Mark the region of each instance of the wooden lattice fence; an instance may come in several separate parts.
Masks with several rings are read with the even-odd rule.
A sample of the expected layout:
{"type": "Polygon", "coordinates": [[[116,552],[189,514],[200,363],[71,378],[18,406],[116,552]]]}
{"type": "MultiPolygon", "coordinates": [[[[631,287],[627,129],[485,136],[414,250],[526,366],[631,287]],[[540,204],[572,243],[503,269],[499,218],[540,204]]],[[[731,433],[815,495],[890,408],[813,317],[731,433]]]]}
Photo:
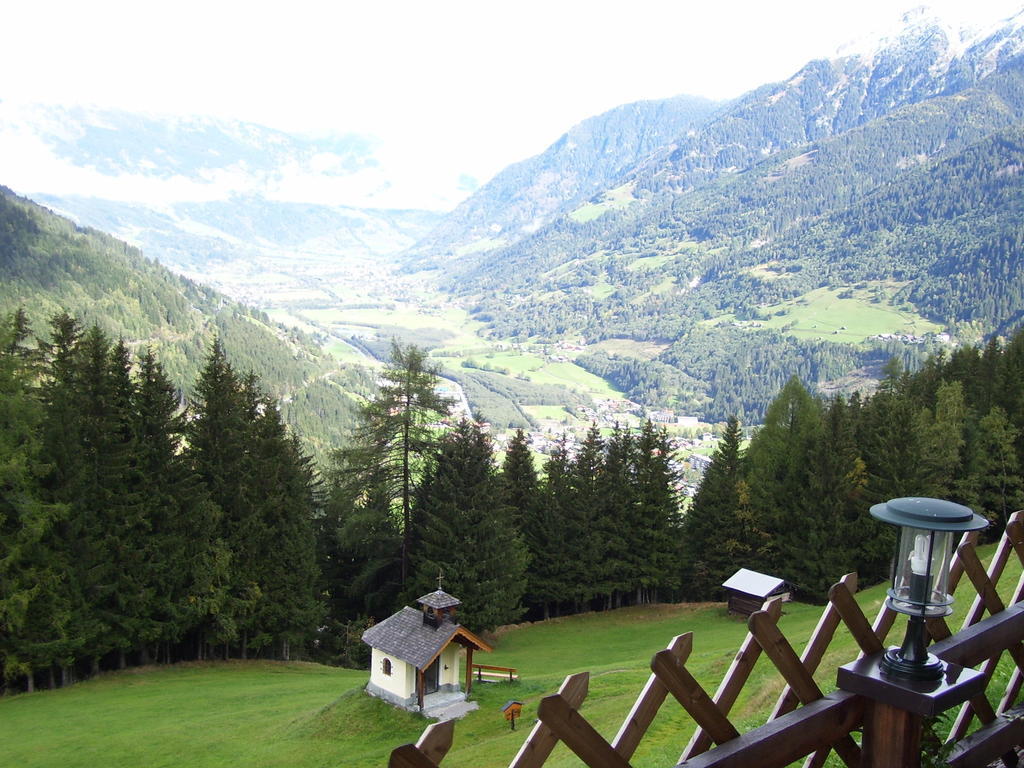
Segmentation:
{"type": "MultiPolygon", "coordinates": [[[[685,666],[693,646],[693,633],[680,634],[652,658],[650,677],[614,738],[609,743],[579,711],[588,694],[589,672],[569,675],[556,693],[540,700],[537,722],[508,768],[541,768],[560,740],[591,768],[629,768],[632,757],[661,707],[671,698],[682,706],[698,727],[677,761],[682,768],[740,767],[767,768],[785,766],[804,757],[805,768],[821,767],[832,751],[850,768],[861,764],[861,747],[852,735],[863,726],[867,700],[843,690],[824,694],[813,677],[841,623],[857,642],[863,656],[883,650],[896,616],[885,604],[871,623],[854,598],[858,579],[850,573],[833,586],[819,622],[800,655],[777,627],[782,605],[773,599],[749,618],[748,633],[716,692],[709,695],[685,666]],[[741,735],[728,717],[760,654],[766,655],[786,683],[765,725],[741,735]]],[[[1024,743],[1024,708],[1014,708],[1024,678],[1024,572],[1013,590],[1009,608],[1003,604],[996,588],[1013,554],[1024,564],[1024,511],[1013,514],[986,571],[976,552],[977,533],[965,533],[949,571],[951,592],[966,574],[976,594],[956,635],[943,618],[929,619],[927,628],[934,642],[929,650],[941,659],[968,667],[980,665],[989,686],[1004,650],[1013,662],[1012,673],[996,707],[984,693],[963,704],[945,741],[952,747],[946,760],[953,767],[985,766],[1001,756],[1007,765],[1015,765],[1014,745],[1024,743]],[[975,717],[981,725],[969,734],[975,717]]],[[[438,768],[453,742],[454,722],[429,725],[417,743],[397,747],[390,756],[390,768],[438,768]]]]}

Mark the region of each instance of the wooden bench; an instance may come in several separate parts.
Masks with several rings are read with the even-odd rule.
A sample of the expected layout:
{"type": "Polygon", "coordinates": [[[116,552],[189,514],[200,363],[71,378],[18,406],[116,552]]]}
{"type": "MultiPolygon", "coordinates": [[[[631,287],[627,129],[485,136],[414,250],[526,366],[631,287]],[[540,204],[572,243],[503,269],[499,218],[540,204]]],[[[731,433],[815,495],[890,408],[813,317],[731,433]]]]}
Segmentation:
{"type": "Polygon", "coordinates": [[[513,668],[479,664],[472,665],[477,681],[482,682],[499,682],[507,680],[510,682],[517,681],[519,677],[517,670],[513,668]]]}

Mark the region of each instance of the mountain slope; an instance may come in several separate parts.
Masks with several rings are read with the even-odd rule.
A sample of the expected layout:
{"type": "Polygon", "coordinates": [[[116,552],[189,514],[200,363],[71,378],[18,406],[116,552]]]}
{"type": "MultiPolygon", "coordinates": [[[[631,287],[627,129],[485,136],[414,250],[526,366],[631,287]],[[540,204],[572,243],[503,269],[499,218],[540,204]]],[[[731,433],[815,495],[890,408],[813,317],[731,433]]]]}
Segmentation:
{"type": "Polygon", "coordinates": [[[377,257],[407,248],[439,222],[439,213],[383,207],[394,197],[370,139],[349,135],[312,139],[238,121],[145,115],[113,110],[0,103],[0,161],[14,177],[11,185],[82,223],[104,230],[142,247],[147,255],[184,272],[201,270],[205,263],[285,254],[299,263],[306,256],[377,257]],[[381,201],[373,208],[351,203],[368,199],[381,201]]]}
{"type": "Polygon", "coordinates": [[[582,122],[572,128],[541,154],[506,168],[447,216],[441,224],[410,251],[420,256],[439,251],[458,254],[489,250],[515,241],[537,229],[554,215],[571,210],[595,194],[613,185],[643,158],[672,138],[702,123],[719,105],[697,97],[681,96],[669,99],[626,104],[582,122]]]}
{"type": "Polygon", "coordinates": [[[656,342],[664,348],[652,364],[593,351],[577,361],[645,401],[673,403],[719,421],[733,411],[753,420],[791,372],[822,385],[855,369],[876,366],[891,353],[911,362],[936,343],[873,341],[846,328],[847,323],[799,325],[828,289],[843,311],[860,316],[890,312],[893,334],[904,321],[922,330],[916,337],[945,330],[966,339],[1014,327],[1021,319],[1020,252],[1020,127],[1024,118],[1024,32],[1018,19],[978,41],[961,41],[936,25],[918,21],[872,54],[810,64],[785,83],[762,87],[724,108],[699,128],[658,151],[627,175],[634,200],[593,219],[562,215],[508,247],[451,262],[451,288],[472,301],[495,335],[522,339],[582,336],[589,340],[623,338],[656,342]]]}
{"type": "Polygon", "coordinates": [[[37,334],[46,338],[46,324],[52,315],[64,309],[85,324],[95,323],[113,337],[123,337],[132,349],[152,346],[174,382],[184,391],[189,391],[209,349],[214,334],[220,336],[235,368],[256,373],[268,393],[283,399],[285,416],[303,424],[303,435],[312,449],[320,454],[337,439],[346,419],[354,412],[355,403],[346,392],[368,391],[373,381],[356,369],[341,370],[304,335],[272,324],[264,314],[233,302],[219,293],[178,276],[142,256],[138,250],[102,232],[80,228],[0,186],[0,312],[8,313],[21,306],[27,309],[37,334]],[[312,408],[335,416],[331,419],[311,418],[304,412],[312,408]],[[294,401],[308,405],[296,408],[290,405],[294,401]]]}

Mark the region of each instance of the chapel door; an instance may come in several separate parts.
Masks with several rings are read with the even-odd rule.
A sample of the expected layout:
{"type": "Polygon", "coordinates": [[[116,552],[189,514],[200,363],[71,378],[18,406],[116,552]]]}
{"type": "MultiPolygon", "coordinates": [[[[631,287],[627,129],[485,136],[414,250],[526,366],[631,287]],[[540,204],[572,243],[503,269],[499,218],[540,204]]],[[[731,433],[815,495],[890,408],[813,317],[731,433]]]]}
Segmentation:
{"type": "Polygon", "coordinates": [[[439,687],[440,658],[438,658],[424,671],[424,691],[425,695],[437,692],[439,687]]]}

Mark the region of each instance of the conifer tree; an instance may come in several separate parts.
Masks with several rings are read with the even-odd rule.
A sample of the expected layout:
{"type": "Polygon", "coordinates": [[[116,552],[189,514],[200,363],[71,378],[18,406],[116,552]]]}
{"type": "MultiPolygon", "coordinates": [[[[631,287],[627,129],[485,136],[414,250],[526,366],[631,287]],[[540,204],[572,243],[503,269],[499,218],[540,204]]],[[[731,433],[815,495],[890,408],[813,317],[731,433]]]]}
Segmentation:
{"type": "Polygon", "coordinates": [[[558,614],[559,604],[571,599],[572,592],[566,520],[570,515],[567,510],[571,504],[571,462],[564,437],[551,452],[544,465],[544,480],[541,485],[540,501],[523,519],[521,528],[530,560],[526,592],[529,603],[539,608],[544,619],[558,614]]]}
{"type": "Polygon", "coordinates": [[[967,417],[963,386],[959,381],[940,383],[937,388],[934,409],[923,408],[919,413],[914,439],[919,444],[920,466],[918,473],[920,483],[916,495],[944,499],[963,498],[963,483],[957,481],[964,476],[952,470],[966,465],[964,453],[966,441],[965,436],[967,417]]]}
{"type": "Polygon", "coordinates": [[[490,438],[474,423],[464,419],[441,439],[437,457],[417,493],[416,523],[419,547],[415,559],[414,592],[418,595],[434,590],[439,573],[443,574],[445,589],[462,600],[461,622],[476,628],[488,629],[517,620],[522,614],[521,600],[524,592],[527,554],[514,522],[514,511],[501,501],[501,484],[494,465],[490,438]]]}
{"type": "Polygon", "coordinates": [[[596,479],[597,493],[597,506],[591,536],[600,538],[604,555],[590,564],[591,578],[596,594],[604,599],[605,609],[618,608],[641,581],[641,562],[645,555],[642,526],[643,520],[639,507],[636,471],[637,460],[634,441],[628,430],[617,427],[607,441],[601,467],[596,479]]]}
{"type": "Polygon", "coordinates": [[[501,474],[503,501],[514,510],[514,521],[517,529],[521,529],[524,520],[530,517],[532,508],[538,503],[539,485],[537,472],[532,453],[529,448],[528,440],[523,430],[519,429],[508,443],[501,474]]]}
{"type": "Polygon", "coordinates": [[[746,454],[751,500],[761,528],[769,535],[769,542],[764,560],[764,570],[789,580],[803,594],[821,599],[834,576],[834,564],[831,560],[829,544],[833,538],[818,500],[808,492],[813,483],[815,456],[821,441],[822,422],[820,403],[812,398],[797,378],[792,377],[767,409],[763,425],[753,437],[746,454]]]}
{"type": "Polygon", "coordinates": [[[202,615],[197,610],[200,587],[198,582],[213,556],[211,549],[216,530],[216,512],[198,478],[192,471],[182,450],[184,423],[180,397],[150,348],[140,358],[133,410],[135,443],[134,456],[135,481],[143,507],[148,532],[139,555],[146,568],[146,582],[151,592],[149,619],[153,623],[139,640],[143,663],[148,659],[150,642],[163,647],[163,660],[170,660],[171,649],[202,615]]]}
{"type": "Polygon", "coordinates": [[[976,489],[979,509],[991,522],[989,538],[996,538],[1006,525],[1010,514],[1024,507],[1024,481],[1021,470],[1021,464],[1014,445],[1017,435],[1016,429],[1010,424],[1006,414],[999,406],[995,406],[980,420],[978,432],[978,444],[971,470],[976,480],[976,489]]]}
{"type": "Polygon", "coordinates": [[[679,529],[679,504],[677,488],[678,475],[673,466],[673,451],[666,429],[657,429],[649,419],[642,427],[635,451],[636,461],[635,480],[637,491],[637,514],[631,547],[633,569],[636,574],[637,603],[650,602],[659,589],[671,592],[678,588],[678,579],[674,569],[679,529]]]}
{"type": "Polygon", "coordinates": [[[597,522],[601,499],[599,479],[604,459],[604,442],[596,425],[592,425],[571,464],[570,477],[570,491],[564,507],[561,523],[565,530],[565,556],[568,562],[568,585],[576,613],[585,610],[589,600],[598,594],[595,577],[607,551],[605,543],[598,534],[597,522]]]}
{"type": "Polygon", "coordinates": [[[248,647],[259,649],[273,641],[277,644],[280,658],[289,659],[292,647],[299,648],[313,635],[323,613],[316,591],[319,576],[316,561],[316,549],[312,522],[317,505],[315,480],[309,459],[304,455],[296,438],[288,434],[275,403],[256,394],[259,405],[253,424],[251,449],[254,468],[252,479],[264,539],[250,542],[250,552],[258,564],[253,576],[259,587],[260,596],[252,627],[255,636],[241,647],[244,655],[248,647]]]}
{"type": "Polygon", "coordinates": [[[43,418],[42,406],[33,385],[36,372],[32,363],[32,351],[24,345],[30,334],[25,313],[20,310],[0,323],[0,680],[8,684],[24,678],[28,691],[34,690],[35,673],[67,664],[68,649],[66,639],[70,610],[62,580],[63,565],[58,551],[53,549],[53,530],[66,513],[66,506],[44,502],[39,480],[41,473],[40,429],[43,418]]]}
{"type": "Polygon", "coordinates": [[[215,339],[206,363],[197,380],[191,403],[192,417],[188,424],[187,437],[193,470],[204,484],[210,499],[218,507],[217,528],[211,544],[213,552],[206,562],[209,571],[200,579],[205,584],[203,605],[206,613],[198,627],[197,647],[202,658],[207,643],[227,644],[238,639],[251,628],[251,620],[258,597],[258,588],[253,576],[254,563],[246,558],[251,539],[262,534],[252,496],[252,465],[249,454],[250,441],[249,408],[241,381],[229,363],[219,339],[215,339]]]}
{"type": "Polygon", "coordinates": [[[433,452],[437,442],[436,433],[430,425],[448,413],[451,402],[436,392],[439,377],[437,368],[429,364],[425,352],[414,345],[405,346],[394,340],[392,346],[390,366],[381,374],[381,383],[377,396],[363,407],[352,445],[344,451],[341,465],[349,475],[345,482],[372,494],[378,499],[388,499],[390,511],[398,516],[402,539],[400,563],[400,581],[404,586],[408,577],[413,547],[412,500],[416,482],[425,470],[424,460],[433,452]]]}
{"type": "Polygon", "coordinates": [[[681,527],[681,556],[680,587],[683,595],[694,600],[709,600],[719,595],[721,584],[739,568],[756,561],[756,553],[751,546],[748,537],[751,531],[739,524],[737,515],[741,505],[740,486],[743,477],[742,458],[740,448],[742,434],[737,416],[730,416],[726,428],[707,468],[689,511],[683,517],[681,527]]]}

